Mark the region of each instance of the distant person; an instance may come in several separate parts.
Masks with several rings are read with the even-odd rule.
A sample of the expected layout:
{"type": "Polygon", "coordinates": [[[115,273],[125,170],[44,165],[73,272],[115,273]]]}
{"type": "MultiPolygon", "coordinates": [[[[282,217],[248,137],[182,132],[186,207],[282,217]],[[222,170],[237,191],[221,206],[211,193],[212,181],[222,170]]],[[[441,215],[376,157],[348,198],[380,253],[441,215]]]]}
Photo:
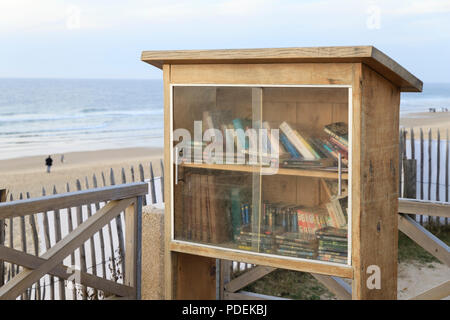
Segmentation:
{"type": "Polygon", "coordinates": [[[64,154],[62,154],[61,157],[61,163],[64,163],[64,154]]]}
{"type": "Polygon", "coordinates": [[[49,154],[48,158],[45,159],[45,163],[47,167],[47,173],[50,173],[50,170],[53,163],[53,160],[49,154]]]}

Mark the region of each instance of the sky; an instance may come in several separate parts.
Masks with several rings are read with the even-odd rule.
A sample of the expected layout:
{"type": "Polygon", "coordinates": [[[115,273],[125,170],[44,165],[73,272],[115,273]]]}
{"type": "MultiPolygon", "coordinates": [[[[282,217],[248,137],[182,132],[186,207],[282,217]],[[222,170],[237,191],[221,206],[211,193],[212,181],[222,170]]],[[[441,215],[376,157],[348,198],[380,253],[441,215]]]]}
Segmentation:
{"type": "Polygon", "coordinates": [[[210,0],[186,1],[164,0],[130,0],[124,1],[108,0],[0,0],[0,78],[120,78],[161,79],[162,71],[140,61],[140,54],[144,50],[196,49],[249,48],[360,45],[373,45],[391,57],[424,82],[450,82],[450,0],[404,0],[390,1],[362,0],[210,0]]]}

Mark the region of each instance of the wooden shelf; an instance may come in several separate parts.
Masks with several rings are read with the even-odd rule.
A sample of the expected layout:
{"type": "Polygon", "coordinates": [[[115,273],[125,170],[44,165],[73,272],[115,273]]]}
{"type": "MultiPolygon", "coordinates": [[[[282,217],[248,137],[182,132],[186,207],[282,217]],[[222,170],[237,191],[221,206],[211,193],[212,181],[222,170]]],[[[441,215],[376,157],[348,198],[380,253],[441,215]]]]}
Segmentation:
{"type": "MultiPolygon", "coordinates": [[[[234,171],[243,172],[260,172],[264,175],[274,174],[281,175],[301,176],[308,177],[324,178],[335,179],[339,179],[337,171],[316,170],[300,169],[280,168],[274,173],[272,168],[268,167],[253,166],[249,165],[229,164],[206,164],[188,163],[184,163],[179,166],[189,168],[197,168],[201,169],[218,170],[234,171]]],[[[348,180],[348,173],[342,173],[342,179],[348,180]]]]}
{"type": "Polygon", "coordinates": [[[169,250],[172,251],[196,255],[213,258],[217,258],[256,264],[257,265],[262,265],[298,271],[316,273],[335,276],[352,279],[353,277],[353,270],[352,266],[346,265],[341,265],[334,263],[310,260],[264,254],[249,252],[243,252],[226,248],[215,247],[211,246],[206,246],[199,244],[182,241],[172,240],[169,244],[169,250]]]}

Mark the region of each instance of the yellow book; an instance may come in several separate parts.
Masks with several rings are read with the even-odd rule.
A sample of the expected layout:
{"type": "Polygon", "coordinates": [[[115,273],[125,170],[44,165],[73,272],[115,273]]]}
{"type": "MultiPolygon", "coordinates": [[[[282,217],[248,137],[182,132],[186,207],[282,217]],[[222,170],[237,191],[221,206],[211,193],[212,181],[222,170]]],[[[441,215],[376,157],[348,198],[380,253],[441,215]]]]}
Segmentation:
{"type": "Polygon", "coordinates": [[[321,158],[317,153],[313,147],[309,144],[297,130],[293,130],[294,134],[298,137],[301,143],[313,154],[316,159],[320,159],[321,158]]]}

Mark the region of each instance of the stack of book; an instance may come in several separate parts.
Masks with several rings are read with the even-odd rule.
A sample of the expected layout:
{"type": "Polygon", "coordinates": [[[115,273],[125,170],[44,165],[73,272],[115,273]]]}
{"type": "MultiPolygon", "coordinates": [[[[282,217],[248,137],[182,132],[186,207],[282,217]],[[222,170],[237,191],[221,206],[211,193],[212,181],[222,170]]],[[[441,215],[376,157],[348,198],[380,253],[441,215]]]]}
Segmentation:
{"type": "Polygon", "coordinates": [[[283,234],[275,236],[275,241],[277,245],[276,253],[283,255],[291,256],[295,257],[311,259],[315,259],[317,255],[317,248],[318,242],[315,236],[308,234],[296,232],[288,232],[283,234]]]}
{"type": "Polygon", "coordinates": [[[302,208],[297,210],[298,220],[298,227],[300,232],[306,234],[314,236],[316,231],[329,225],[329,216],[325,210],[319,207],[313,208],[302,208]]]}
{"type": "Polygon", "coordinates": [[[329,214],[330,220],[329,225],[337,228],[347,228],[348,218],[347,212],[348,206],[348,196],[332,196],[329,202],[325,204],[329,214]]]}
{"type": "Polygon", "coordinates": [[[348,124],[341,122],[336,122],[325,126],[323,130],[327,133],[328,137],[323,143],[324,147],[335,160],[339,160],[339,153],[341,156],[341,160],[343,165],[348,166],[348,124]]]}
{"type": "Polygon", "coordinates": [[[263,202],[263,209],[262,224],[265,234],[272,234],[275,232],[298,232],[298,215],[297,211],[298,207],[297,205],[291,205],[284,203],[275,203],[263,202]]]}
{"type": "Polygon", "coordinates": [[[288,158],[281,158],[280,162],[280,166],[290,168],[318,168],[327,167],[333,165],[333,162],[325,151],[319,148],[314,139],[308,137],[303,133],[293,128],[286,122],[282,122],[279,127],[280,129],[279,138],[282,145],[290,157],[288,158]]]}
{"type": "Polygon", "coordinates": [[[183,237],[188,240],[199,241],[209,243],[222,243],[230,240],[229,223],[227,217],[223,213],[223,205],[219,197],[222,192],[218,189],[219,185],[216,181],[216,176],[207,174],[200,174],[192,173],[185,175],[185,183],[189,191],[183,193],[183,214],[181,222],[183,223],[183,237]]]}
{"type": "Polygon", "coordinates": [[[275,242],[273,236],[262,233],[260,234],[256,232],[251,232],[250,226],[243,226],[240,232],[241,233],[234,238],[237,244],[239,249],[256,251],[268,253],[275,253],[275,242]]]}
{"type": "Polygon", "coordinates": [[[317,259],[324,261],[334,262],[341,263],[347,263],[348,247],[347,229],[339,229],[332,227],[326,227],[316,231],[316,236],[318,240],[318,252],[317,259]]]}

